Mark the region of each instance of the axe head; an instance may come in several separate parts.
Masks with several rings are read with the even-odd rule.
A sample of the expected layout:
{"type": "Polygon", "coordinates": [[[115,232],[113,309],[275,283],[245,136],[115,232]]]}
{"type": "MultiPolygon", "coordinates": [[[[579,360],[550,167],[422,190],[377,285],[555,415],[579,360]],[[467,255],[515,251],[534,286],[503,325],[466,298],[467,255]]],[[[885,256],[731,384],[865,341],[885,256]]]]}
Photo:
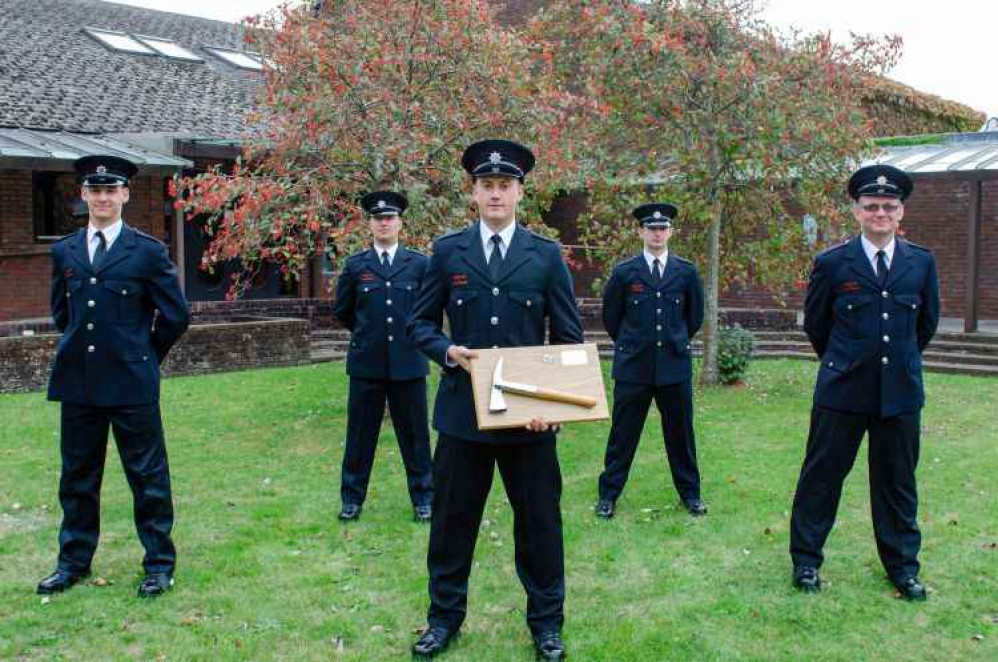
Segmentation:
{"type": "Polygon", "coordinates": [[[502,376],[503,358],[499,357],[493,372],[490,396],[489,411],[492,413],[498,413],[508,410],[502,389],[502,376]]]}

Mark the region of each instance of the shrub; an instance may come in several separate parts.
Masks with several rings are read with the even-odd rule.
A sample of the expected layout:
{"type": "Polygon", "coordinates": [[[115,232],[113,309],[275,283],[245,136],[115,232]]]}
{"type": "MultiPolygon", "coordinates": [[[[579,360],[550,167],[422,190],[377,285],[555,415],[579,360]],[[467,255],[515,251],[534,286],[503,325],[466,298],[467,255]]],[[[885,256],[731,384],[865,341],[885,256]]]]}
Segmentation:
{"type": "Polygon", "coordinates": [[[747,370],[748,364],[755,345],[754,335],[748,330],[736,324],[732,326],[724,326],[719,329],[718,338],[718,373],[720,382],[728,385],[737,383],[743,379],[747,370]]]}

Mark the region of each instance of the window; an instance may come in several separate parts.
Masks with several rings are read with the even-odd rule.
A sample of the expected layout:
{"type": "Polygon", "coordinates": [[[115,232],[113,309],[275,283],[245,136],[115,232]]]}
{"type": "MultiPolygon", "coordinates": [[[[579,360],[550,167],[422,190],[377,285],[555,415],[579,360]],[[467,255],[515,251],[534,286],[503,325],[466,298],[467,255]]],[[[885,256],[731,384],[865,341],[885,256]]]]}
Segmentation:
{"type": "Polygon", "coordinates": [[[235,66],[240,68],[259,71],[263,69],[263,59],[259,54],[233,50],[216,47],[205,47],[206,50],[217,57],[235,66]]]}
{"type": "Polygon", "coordinates": [[[203,62],[203,59],[185,48],[170,40],[154,37],[136,36],[137,39],[160,54],[169,58],[197,62],[203,62]]]}
{"type": "Polygon", "coordinates": [[[33,204],[34,232],[36,241],[53,241],[73,232],[87,222],[88,215],[86,205],[81,199],[75,173],[53,172],[35,172],[33,176],[33,204]]]}
{"type": "Polygon", "coordinates": [[[155,55],[156,51],[127,34],[123,33],[91,28],[84,28],[85,32],[112,50],[136,54],[155,55]]]}

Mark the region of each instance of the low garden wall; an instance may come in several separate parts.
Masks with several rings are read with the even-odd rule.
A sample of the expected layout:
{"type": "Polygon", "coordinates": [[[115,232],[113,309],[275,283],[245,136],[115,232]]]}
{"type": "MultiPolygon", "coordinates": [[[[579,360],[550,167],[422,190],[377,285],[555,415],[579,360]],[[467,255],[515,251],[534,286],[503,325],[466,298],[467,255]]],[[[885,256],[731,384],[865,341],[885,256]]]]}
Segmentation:
{"type": "MultiPolygon", "coordinates": [[[[242,316],[195,322],[172,350],[162,368],[164,376],[201,374],[240,370],[251,368],[296,365],[307,363],[310,357],[308,321],[299,319],[279,319],[242,316]]],[[[14,393],[41,390],[46,386],[51,364],[60,336],[49,323],[39,323],[29,327],[20,328],[17,335],[5,328],[6,336],[0,337],[0,393],[14,393]]]]}

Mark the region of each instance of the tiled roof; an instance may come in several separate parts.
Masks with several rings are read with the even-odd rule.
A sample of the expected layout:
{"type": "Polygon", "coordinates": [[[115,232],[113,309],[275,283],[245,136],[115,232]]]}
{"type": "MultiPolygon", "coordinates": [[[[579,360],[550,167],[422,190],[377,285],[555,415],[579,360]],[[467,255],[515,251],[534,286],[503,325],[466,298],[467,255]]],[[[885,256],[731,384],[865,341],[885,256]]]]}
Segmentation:
{"type": "Polygon", "coordinates": [[[245,50],[242,28],[235,24],[93,0],[0,0],[0,126],[85,132],[184,132],[234,138],[243,131],[246,115],[262,82],[262,73],[234,67],[203,51],[205,45],[245,50]],[[84,26],[169,39],[204,58],[204,63],[179,61],[157,56],[138,55],[112,51],[83,31],[84,26]]]}

